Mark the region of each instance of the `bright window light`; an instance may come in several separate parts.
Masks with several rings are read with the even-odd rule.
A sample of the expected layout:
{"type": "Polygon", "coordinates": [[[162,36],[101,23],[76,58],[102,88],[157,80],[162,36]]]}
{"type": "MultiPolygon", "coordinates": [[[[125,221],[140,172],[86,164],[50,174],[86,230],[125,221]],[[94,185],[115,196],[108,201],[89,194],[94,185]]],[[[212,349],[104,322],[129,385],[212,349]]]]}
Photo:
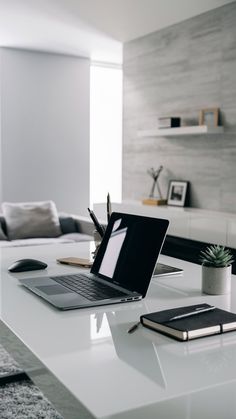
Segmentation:
{"type": "Polygon", "coordinates": [[[107,67],[99,65],[91,65],[90,92],[90,200],[91,204],[102,202],[106,202],[107,193],[110,192],[111,201],[116,202],[121,202],[122,172],[122,70],[119,68],[107,67]]]}

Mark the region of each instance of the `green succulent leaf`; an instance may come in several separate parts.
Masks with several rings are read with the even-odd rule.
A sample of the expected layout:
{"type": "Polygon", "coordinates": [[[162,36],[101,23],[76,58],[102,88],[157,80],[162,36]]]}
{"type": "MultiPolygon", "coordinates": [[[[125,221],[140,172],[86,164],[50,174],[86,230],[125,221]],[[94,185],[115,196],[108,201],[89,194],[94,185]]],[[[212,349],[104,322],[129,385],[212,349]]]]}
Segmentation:
{"type": "Polygon", "coordinates": [[[233,256],[229,249],[225,249],[225,247],[220,245],[212,245],[210,246],[209,246],[204,250],[200,252],[200,261],[204,266],[221,267],[226,267],[230,265],[234,262],[233,256]]]}

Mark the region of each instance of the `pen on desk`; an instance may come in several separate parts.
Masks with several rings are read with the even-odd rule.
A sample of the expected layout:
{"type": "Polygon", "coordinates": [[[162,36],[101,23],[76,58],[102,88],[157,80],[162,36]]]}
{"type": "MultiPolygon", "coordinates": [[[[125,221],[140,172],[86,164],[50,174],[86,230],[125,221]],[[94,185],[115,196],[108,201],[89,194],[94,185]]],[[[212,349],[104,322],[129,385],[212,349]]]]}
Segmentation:
{"type": "Polygon", "coordinates": [[[131,327],[129,328],[127,332],[129,333],[133,333],[138,327],[140,325],[140,321],[136,323],[131,327]]]}
{"type": "Polygon", "coordinates": [[[111,215],[111,206],[110,195],[108,192],[107,197],[107,221],[108,223],[111,215]]]}
{"type": "Polygon", "coordinates": [[[102,238],[104,235],[104,230],[102,226],[99,222],[93,211],[88,208],[88,211],[91,218],[93,222],[96,229],[102,238]]]}
{"type": "Polygon", "coordinates": [[[204,307],[199,307],[197,308],[193,311],[179,315],[173,317],[165,321],[168,322],[175,320],[181,319],[186,317],[190,317],[196,315],[206,312],[214,310],[215,308],[214,306],[206,307],[202,306],[204,307]]]}

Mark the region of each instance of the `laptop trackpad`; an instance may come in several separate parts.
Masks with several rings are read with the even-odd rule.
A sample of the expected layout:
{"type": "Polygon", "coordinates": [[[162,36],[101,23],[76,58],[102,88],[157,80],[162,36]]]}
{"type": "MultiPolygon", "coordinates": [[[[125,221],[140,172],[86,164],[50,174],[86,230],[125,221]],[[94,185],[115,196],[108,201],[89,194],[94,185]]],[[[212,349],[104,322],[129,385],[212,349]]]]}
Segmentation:
{"type": "Polygon", "coordinates": [[[60,294],[71,293],[71,290],[65,288],[65,287],[58,285],[47,285],[43,286],[40,286],[34,287],[40,290],[42,292],[48,295],[56,295],[60,294]]]}

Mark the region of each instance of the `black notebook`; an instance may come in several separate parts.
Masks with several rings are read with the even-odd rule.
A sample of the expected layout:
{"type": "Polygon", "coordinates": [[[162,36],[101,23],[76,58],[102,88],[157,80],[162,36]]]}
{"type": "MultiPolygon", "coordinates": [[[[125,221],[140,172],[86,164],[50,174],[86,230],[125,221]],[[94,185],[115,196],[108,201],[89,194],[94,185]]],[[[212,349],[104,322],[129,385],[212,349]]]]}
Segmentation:
{"type": "Polygon", "coordinates": [[[199,304],[196,305],[181,307],[143,315],[140,318],[140,322],[145,326],[172,337],[178,340],[184,341],[206,336],[223,333],[229,331],[236,330],[236,314],[213,307],[207,304],[199,304]],[[200,311],[196,314],[174,320],[173,317],[185,315],[200,309],[209,309],[209,311],[201,312],[200,311]]]}

